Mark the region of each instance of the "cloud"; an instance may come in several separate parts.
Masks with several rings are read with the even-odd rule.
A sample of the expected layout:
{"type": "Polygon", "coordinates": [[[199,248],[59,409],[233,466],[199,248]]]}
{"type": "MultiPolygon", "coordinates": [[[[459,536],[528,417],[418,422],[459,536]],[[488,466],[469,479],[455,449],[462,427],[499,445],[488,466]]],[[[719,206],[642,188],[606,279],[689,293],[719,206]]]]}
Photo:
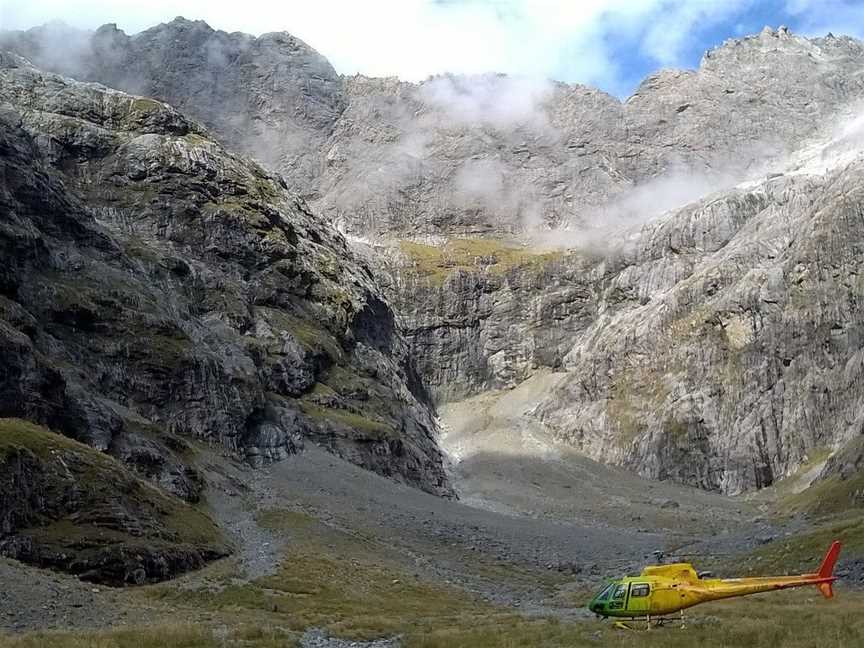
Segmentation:
{"type": "Polygon", "coordinates": [[[642,50],[662,65],[676,65],[680,62],[682,52],[693,36],[694,29],[721,22],[744,11],[752,4],[751,0],[727,0],[723,2],[690,2],[680,3],[671,11],[662,11],[651,16],[642,39],[642,50]]]}
{"type": "Polygon", "coordinates": [[[839,35],[844,34],[860,38],[864,37],[864,4],[858,0],[787,0],[785,9],[792,17],[798,20],[798,29],[806,35],[821,36],[829,32],[839,35]]]}
{"type": "Polygon", "coordinates": [[[487,74],[471,76],[457,76],[447,75],[433,78],[421,85],[417,92],[419,101],[444,113],[450,122],[462,125],[487,125],[501,130],[521,125],[541,131],[549,125],[546,115],[540,108],[553,92],[553,84],[544,79],[487,74]]]}

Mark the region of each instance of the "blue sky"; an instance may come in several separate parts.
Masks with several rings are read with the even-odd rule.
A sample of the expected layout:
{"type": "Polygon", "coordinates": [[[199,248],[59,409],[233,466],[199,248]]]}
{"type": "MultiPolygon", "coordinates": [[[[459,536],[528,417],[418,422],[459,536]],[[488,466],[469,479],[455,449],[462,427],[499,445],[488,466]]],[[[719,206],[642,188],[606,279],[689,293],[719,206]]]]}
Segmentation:
{"type": "Polygon", "coordinates": [[[696,67],[704,51],[730,38],[760,31],[763,26],[787,25],[794,32],[807,35],[842,34],[864,37],[864,0],[365,0],[249,0],[224,2],[209,0],[0,0],[0,28],[23,29],[54,19],[88,29],[110,21],[131,34],[179,15],[207,21],[213,28],[257,34],[285,29],[315,47],[342,73],[393,76],[415,81],[443,72],[474,74],[492,71],[590,84],[625,98],[645,76],[663,67],[696,67]]]}
{"type": "MultiPolygon", "coordinates": [[[[617,87],[605,88],[615,94],[628,95],[641,80],[661,67],[697,67],[705,51],[720,44],[727,39],[756,33],[766,26],[774,28],[784,24],[794,33],[810,36],[822,36],[830,32],[864,38],[864,1],[789,2],[785,0],[766,0],[764,1],[740,3],[740,8],[719,15],[717,20],[710,20],[694,24],[688,32],[688,36],[672,59],[647,55],[640,47],[624,46],[613,47],[613,60],[621,75],[611,80],[617,87]]],[[[631,43],[640,43],[642,38],[636,37],[631,43]]],[[[562,69],[557,75],[566,76],[566,70],[562,69]]]]}

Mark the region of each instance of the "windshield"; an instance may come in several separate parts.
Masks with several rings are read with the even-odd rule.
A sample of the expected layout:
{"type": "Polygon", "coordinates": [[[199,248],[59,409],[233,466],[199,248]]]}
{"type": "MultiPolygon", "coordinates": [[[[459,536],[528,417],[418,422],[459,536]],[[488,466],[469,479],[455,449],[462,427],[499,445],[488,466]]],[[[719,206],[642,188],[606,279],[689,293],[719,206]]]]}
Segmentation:
{"type": "Polygon", "coordinates": [[[598,602],[605,601],[609,596],[612,590],[615,588],[616,584],[610,583],[596,595],[594,600],[598,602]]]}

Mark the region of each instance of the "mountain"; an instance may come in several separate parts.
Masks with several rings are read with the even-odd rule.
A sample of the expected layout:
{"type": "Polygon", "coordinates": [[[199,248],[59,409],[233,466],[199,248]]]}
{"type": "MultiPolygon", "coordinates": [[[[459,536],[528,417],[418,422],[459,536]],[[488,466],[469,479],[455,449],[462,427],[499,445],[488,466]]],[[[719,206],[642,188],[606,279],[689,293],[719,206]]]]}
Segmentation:
{"type": "Polygon", "coordinates": [[[0,46],[17,51],[40,67],[165,101],[208,125],[228,146],[254,156],[283,175],[294,190],[311,199],[320,212],[354,234],[396,237],[526,233],[541,225],[576,225],[633,213],[632,192],[652,181],[666,181],[650,209],[659,212],[733,183],[770,157],[786,154],[862,93],[862,43],[848,37],[802,38],[783,28],[729,41],[706,53],[698,70],[666,70],[648,77],[625,102],[590,87],[495,75],[435,77],[419,84],[361,77],[340,77],[320,54],[286,32],[254,37],[214,30],[202,22],[178,18],[130,37],[110,24],[90,34],[56,24],[2,35],[0,46]]]}
{"type": "MultiPolygon", "coordinates": [[[[37,70],[13,54],[0,57],[0,249],[4,261],[0,274],[0,416],[28,419],[112,456],[124,469],[154,482],[174,496],[192,503],[199,501],[205,481],[195,465],[196,443],[215,444],[256,465],[297,452],[307,438],[358,464],[436,494],[450,494],[436,442],[434,413],[391,311],[375,285],[369,268],[350,251],[344,239],[284,187],[284,182],[248,159],[229,153],[202,127],[166,104],[37,70]]],[[[31,514],[15,514],[19,496],[13,496],[0,509],[4,535],[33,522],[31,514]]],[[[14,453],[0,455],[10,470],[28,448],[21,434],[14,453]]],[[[50,516],[53,498],[37,497],[34,514],[50,516]]],[[[18,490],[31,488],[28,477],[13,482],[18,490]]],[[[108,507],[106,520],[124,516],[108,507]]]]}
{"type": "Polygon", "coordinates": [[[864,92],[864,45],[849,37],[802,38],[783,28],[729,41],[706,53],[698,69],[663,71],[646,79],[625,102],[588,87],[491,75],[475,77],[438,76],[419,84],[339,75],[314,50],[285,33],[252,37],[215,31],[201,23],[179,19],[130,37],[109,25],[89,35],[56,26],[3,35],[1,44],[48,68],[156,97],[184,109],[211,128],[222,141],[256,157],[284,176],[287,186],[307,197],[314,211],[350,236],[356,250],[373,267],[425,385],[437,404],[516,385],[543,369],[562,374],[554,391],[541,397],[526,417],[597,460],[628,466],[646,476],[732,493],[768,486],[818,454],[838,450],[862,432],[860,381],[860,221],[856,219],[859,141],[853,119],[864,92]]]}
{"type": "Polygon", "coordinates": [[[137,95],[158,98],[207,125],[229,149],[249,153],[276,170],[291,168],[295,191],[310,191],[319,172],[318,152],[345,106],[341,80],[327,60],[289,33],[275,33],[256,38],[243,34],[215,31],[202,22],[179,19],[130,37],[110,24],[90,34],[55,23],[23,32],[5,32],[0,39],[0,47],[16,51],[38,67],[84,81],[93,81],[137,95]],[[284,103],[285,95],[293,99],[284,103]]]}

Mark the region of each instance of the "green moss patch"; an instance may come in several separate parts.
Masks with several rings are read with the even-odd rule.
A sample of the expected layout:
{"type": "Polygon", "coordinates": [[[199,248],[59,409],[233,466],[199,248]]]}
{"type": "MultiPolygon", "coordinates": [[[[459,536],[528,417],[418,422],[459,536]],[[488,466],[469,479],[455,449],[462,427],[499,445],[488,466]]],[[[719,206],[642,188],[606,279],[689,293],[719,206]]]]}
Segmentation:
{"type": "Polygon", "coordinates": [[[398,433],[389,425],[382,421],[357,413],[341,409],[322,407],[306,400],[299,402],[303,413],[311,420],[328,424],[336,428],[349,438],[379,441],[398,438],[398,433]]]}
{"type": "Polygon", "coordinates": [[[485,271],[497,274],[503,274],[514,268],[527,267],[541,267],[545,264],[561,259],[564,253],[560,251],[538,251],[499,239],[451,239],[441,246],[434,246],[408,241],[401,241],[399,245],[401,252],[408,260],[411,268],[419,275],[426,278],[433,284],[443,284],[449,275],[457,270],[472,272],[485,271]]]}
{"type": "Polygon", "coordinates": [[[296,317],[282,310],[264,307],[258,307],[254,313],[263,317],[275,332],[282,331],[286,332],[296,339],[304,348],[313,353],[323,353],[335,361],[341,360],[345,354],[336,338],[321,326],[309,322],[296,317]]]}

